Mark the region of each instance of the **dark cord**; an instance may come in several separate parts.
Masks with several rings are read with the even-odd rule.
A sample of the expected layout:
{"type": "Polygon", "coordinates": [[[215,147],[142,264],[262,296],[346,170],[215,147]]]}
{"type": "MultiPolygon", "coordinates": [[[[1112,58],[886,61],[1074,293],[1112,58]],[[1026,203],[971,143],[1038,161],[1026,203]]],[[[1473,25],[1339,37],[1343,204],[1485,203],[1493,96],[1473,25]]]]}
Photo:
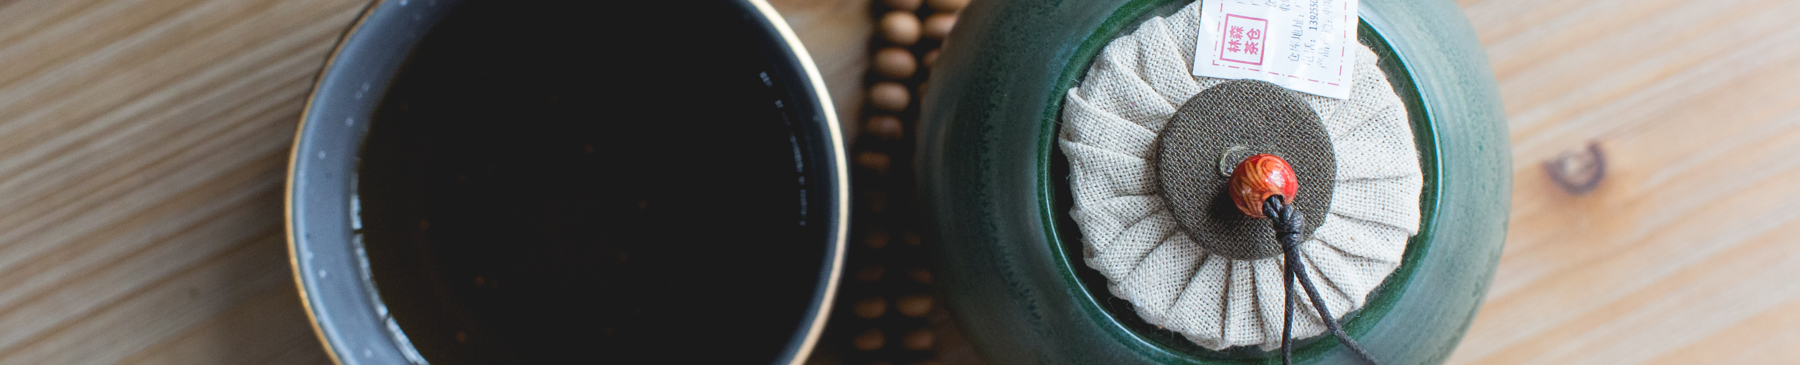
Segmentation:
{"type": "Polygon", "coordinates": [[[1299,257],[1298,247],[1303,237],[1301,229],[1305,224],[1304,216],[1292,205],[1284,204],[1281,195],[1268,197],[1263,206],[1264,215],[1270,218],[1278,240],[1284,253],[1284,285],[1286,296],[1285,303],[1282,351],[1283,364],[1291,364],[1291,348],[1290,344],[1296,294],[1293,287],[1293,282],[1298,281],[1310,298],[1313,305],[1327,327],[1340,342],[1370,364],[1380,364],[1374,358],[1342,329],[1331,314],[1315,286],[1311,281],[1299,257]]]}

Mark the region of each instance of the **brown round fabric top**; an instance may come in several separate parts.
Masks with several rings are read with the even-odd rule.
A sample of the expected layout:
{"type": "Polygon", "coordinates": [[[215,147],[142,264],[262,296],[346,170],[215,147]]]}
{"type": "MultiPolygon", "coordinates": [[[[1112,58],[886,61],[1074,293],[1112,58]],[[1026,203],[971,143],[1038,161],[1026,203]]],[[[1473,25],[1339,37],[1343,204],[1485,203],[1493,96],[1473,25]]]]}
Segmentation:
{"type": "Polygon", "coordinates": [[[1289,162],[1296,172],[1300,186],[1296,197],[1292,197],[1307,220],[1302,232],[1308,236],[1324,221],[1332,199],[1336,159],[1327,129],[1314,111],[1291,91],[1270,83],[1251,80],[1235,80],[1209,88],[1188,99],[1173,115],[1158,136],[1156,171],[1162,194],[1183,232],[1209,252],[1235,259],[1257,259],[1278,256],[1282,251],[1268,220],[1251,218],[1237,210],[1227,191],[1230,169],[1246,157],[1263,153],[1274,154],[1289,162]]]}

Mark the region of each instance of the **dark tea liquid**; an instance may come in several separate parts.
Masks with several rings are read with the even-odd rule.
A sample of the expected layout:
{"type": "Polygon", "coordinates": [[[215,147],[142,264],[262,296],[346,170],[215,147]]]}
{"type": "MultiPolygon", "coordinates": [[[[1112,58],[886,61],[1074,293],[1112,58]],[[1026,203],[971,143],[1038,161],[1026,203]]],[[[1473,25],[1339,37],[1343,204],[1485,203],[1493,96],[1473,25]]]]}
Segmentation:
{"type": "Polygon", "coordinates": [[[363,148],[357,185],[363,240],[376,288],[406,337],[431,363],[767,363],[778,358],[799,335],[819,292],[835,217],[825,134],[807,129],[822,127],[794,69],[775,62],[786,57],[741,3],[714,1],[622,6],[586,1],[472,1],[439,23],[414,51],[382,101],[363,148]]]}

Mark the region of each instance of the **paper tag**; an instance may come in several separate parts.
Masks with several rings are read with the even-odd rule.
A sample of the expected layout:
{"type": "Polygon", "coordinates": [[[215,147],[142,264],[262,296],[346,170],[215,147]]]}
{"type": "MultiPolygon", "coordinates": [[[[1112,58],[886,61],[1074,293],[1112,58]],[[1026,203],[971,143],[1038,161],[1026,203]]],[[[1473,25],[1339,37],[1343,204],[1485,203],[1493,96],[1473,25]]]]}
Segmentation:
{"type": "Polygon", "coordinates": [[[1197,44],[1193,75],[1229,79],[1250,79],[1266,81],[1294,90],[1339,99],[1347,99],[1351,88],[1355,53],[1349,52],[1347,47],[1355,44],[1357,0],[1202,0],[1200,8],[1201,30],[1197,44]]]}

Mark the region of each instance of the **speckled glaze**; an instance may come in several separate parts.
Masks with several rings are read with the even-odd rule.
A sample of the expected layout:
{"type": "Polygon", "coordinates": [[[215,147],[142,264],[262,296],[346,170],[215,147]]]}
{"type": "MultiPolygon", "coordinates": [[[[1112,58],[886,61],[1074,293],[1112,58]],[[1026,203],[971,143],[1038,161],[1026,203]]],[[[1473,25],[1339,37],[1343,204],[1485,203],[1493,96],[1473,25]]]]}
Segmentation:
{"type": "MultiPolygon", "coordinates": [[[[1207,350],[1141,321],[1126,302],[1108,295],[1103,278],[1080,262],[1079,232],[1068,217],[1067,168],[1054,144],[1064,92],[1081,79],[1092,59],[1107,42],[1149,17],[1171,13],[1189,2],[1171,0],[992,0],[972,3],[962,16],[929,82],[919,128],[919,183],[927,238],[938,246],[939,282],[948,306],[983,356],[993,363],[1279,363],[1279,356],[1251,349],[1207,350]]],[[[1440,363],[1453,351],[1479,306],[1501,252],[1511,189],[1509,148],[1499,96],[1484,52],[1456,4],[1447,1],[1361,0],[1359,37],[1382,57],[1380,65],[1407,104],[1425,175],[1421,232],[1409,242],[1401,267],[1370,295],[1368,306],[1344,317],[1345,329],[1385,364],[1440,363]]],[[[1359,360],[1335,341],[1317,337],[1300,343],[1294,354],[1296,363],[1353,363],[1359,360]]]]}

